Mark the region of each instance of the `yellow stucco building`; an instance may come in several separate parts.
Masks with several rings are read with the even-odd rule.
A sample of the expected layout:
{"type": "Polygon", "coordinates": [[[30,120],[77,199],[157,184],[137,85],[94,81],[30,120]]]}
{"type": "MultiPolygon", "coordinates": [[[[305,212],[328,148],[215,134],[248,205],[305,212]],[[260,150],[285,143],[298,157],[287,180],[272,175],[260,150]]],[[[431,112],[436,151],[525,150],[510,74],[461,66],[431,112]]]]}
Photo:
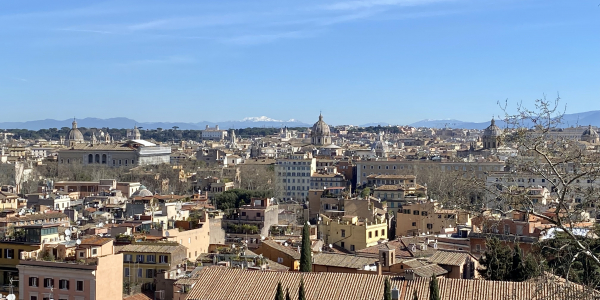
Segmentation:
{"type": "Polygon", "coordinates": [[[388,226],[384,217],[375,217],[373,222],[362,220],[355,216],[345,216],[338,218],[330,218],[321,214],[321,221],[319,225],[319,230],[321,230],[326,244],[334,244],[347,250],[351,251],[355,251],[376,245],[381,241],[387,240],[388,226]]]}

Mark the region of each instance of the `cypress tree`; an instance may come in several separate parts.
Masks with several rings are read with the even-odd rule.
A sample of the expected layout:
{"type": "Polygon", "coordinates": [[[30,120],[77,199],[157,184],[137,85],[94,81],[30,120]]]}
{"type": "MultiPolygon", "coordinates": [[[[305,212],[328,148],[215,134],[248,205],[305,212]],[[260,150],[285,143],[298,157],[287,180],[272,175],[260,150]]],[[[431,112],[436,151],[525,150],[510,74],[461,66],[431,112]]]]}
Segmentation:
{"type": "Polygon", "coordinates": [[[281,281],[279,281],[277,287],[276,293],[275,296],[275,300],[284,300],[284,296],[282,286],[281,281]]]}
{"type": "Polygon", "coordinates": [[[312,258],[310,234],[310,227],[307,221],[304,225],[302,235],[301,257],[300,260],[300,272],[312,272],[312,258]]]}
{"type": "Polygon", "coordinates": [[[524,265],[525,273],[527,276],[526,280],[540,275],[540,265],[536,259],[532,254],[528,254],[525,259],[524,265]]]}
{"type": "Polygon", "coordinates": [[[485,268],[479,270],[483,278],[487,280],[503,281],[508,279],[510,275],[510,270],[512,266],[512,252],[510,248],[502,243],[497,237],[491,237],[486,242],[486,249],[485,251],[479,260],[480,265],[485,268]]]}
{"type": "Polygon", "coordinates": [[[290,291],[289,293],[289,288],[287,288],[286,291],[286,295],[285,300],[291,300],[290,291]]]}
{"type": "Polygon", "coordinates": [[[390,300],[392,299],[391,292],[391,286],[389,278],[390,277],[386,277],[384,281],[384,300],[390,300]]]}
{"type": "Polygon", "coordinates": [[[508,276],[510,281],[522,282],[529,278],[526,272],[524,263],[522,255],[522,251],[516,243],[513,250],[512,266],[508,276]]]}
{"type": "Polygon", "coordinates": [[[298,300],[306,300],[306,296],[305,293],[303,277],[301,277],[301,279],[299,287],[298,296],[298,300]]]}
{"type": "Polygon", "coordinates": [[[429,300],[441,300],[439,293],[439,290],[438,281],[434,274],[432,274],[432,276],[429,287],[429,300]]]}

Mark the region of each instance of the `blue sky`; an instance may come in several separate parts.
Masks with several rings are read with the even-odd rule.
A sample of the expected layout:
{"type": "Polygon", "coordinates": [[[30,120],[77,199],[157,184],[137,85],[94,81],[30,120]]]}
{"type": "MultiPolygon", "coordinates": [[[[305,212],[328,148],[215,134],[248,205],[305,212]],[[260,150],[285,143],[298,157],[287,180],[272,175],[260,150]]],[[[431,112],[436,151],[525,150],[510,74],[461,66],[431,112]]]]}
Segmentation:
{"type": "Polygon", "coordinates": [[[371,122],[406,124],[423,119],[456,119],[470,121],[484,121],[501,113],[496,101],[529,102],[546,94],[552,99],[559,92],[570,113],[600,109],[600,8],[597,1],[509,0],[349,0],[157,1],[45,1],[1,1],[0,7],[0,104],[3,121],[23,121],[49,118],[128,117],[141,122],[158,121],[177,121],[190,122],[231,120],[261,116],[284,120],[295,118],[312,124],[322,110],[326,121],[333,124],[361,124],[371,122]]]}

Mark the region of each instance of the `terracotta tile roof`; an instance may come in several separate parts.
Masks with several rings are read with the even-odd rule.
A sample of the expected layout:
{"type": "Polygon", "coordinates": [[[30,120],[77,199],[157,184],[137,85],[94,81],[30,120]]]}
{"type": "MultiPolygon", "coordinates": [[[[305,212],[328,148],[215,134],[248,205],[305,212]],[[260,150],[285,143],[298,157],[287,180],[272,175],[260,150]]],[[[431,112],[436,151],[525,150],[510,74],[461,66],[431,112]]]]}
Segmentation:
{"type": "Polygon", "coordinates": [[[438,250],[430,257],[428,259],[429,262],[434,263],[441,265],[460,266],[464,264],[467,259],[470,255],[466,252],[460,251],[438,250]]]}
{"type": "Polygon", "coordinates": [[[383,276],[360,274],[334,273],[310,273],[288,272],[268,272],[232,269],[220,267],[208,267],[201,270],[197,281],[203,284],[196,284],[192,289],[187,298],[189,300],[236,300],[240,299],[249,300],[255,300],[274,299],[277,283],[281,282],[285,291],[289,287],[291,299],[298,299],[298,286],[302,277],[305,282],[306,300],[321,299],[333,300],[340,299],[354,299],[379,300],[383,298],[383,276]]]}
{"type": "Polygon", "coordinates": [[[173,253],[177,251],[182,251],[186,252],[187,250],[186,246],[180,245],[155,243],[153,244],[132,244],[126,245],[119,249],[119,252],[130,252],[151,253],[173,253]]]}
{"type": "Polygon", "coordinates": [[[412,253],[406,249],[400,240],[396,240],[392,241],[387,242],[389,243],[384,243],[365,248],[360,250],[356,251],[356,254],[362,256],[370,256],[375,255],[376,257],[379,253],[379,250],[384,248],[395,249],[396,256],[403,257],[413,257],[412,253]]]}
{"type": "Polygon", "coordinates": [[[419,277],[427,278],[431,278],[432,275],[439,276],[443,275],[448,273],[448,271],[436,264],[431,264],[423,266],[422,266],[415,268],[410,269],[413,273],[419,277]]]}
{"type": "Polygon", "coordinates": [[[299,260],[301,255],[300,254],[300,253],[289,247],[284,246],[274,241],[268,240],[266,240],[261,243],[261,248],[263,244],[264,245],[277,250],[290,256],[295,260],[299,260]]]}
{"type": "Polygon", "coordinates": [[[9,223],[10,222],[25,221],[48,220],[46,219],[58,218],[60,219],[69,217],[66,214],[58,212],[51,212],[49,213],[42,213],[26,215],[18,217],[12,217],[8,218],[9,223]]]}
{"type": "Polygon", "coordinates": [[[104,238],[97,236],[94,235],[81,240],[81,244],[84,245],[95,245],[100,246],[112,241],[114,240],[111,238],[104,238]]]}
{"type": "Polygon", "coordinates": [[[124,297],[123,300],[153,300],[153,297],[151,297],[147,295],[142,293],[138,293],[133,295],[124,297]]]}
{"type": "Polygon", "coordinates": [[[371,265],[375,263],[379,259],[373,258],[369,258],[356,256],[352,255],[331,253],[321,253],[313,256],[313,265],[322,265],[340,267],[344,268],[359,269],[363,268],[366,265],[371,265]]]}
{"type": "MultiPolygon", "coordinates": [[[[253,300],[274,299],[277,283],[281,281],[284,291],[289,287],[291,299],[296,299],[300,278],[304,279],[307,300],[325,299],[329,300],[348,299],[360,299],[379,300],[383,298],[384,277],[369,274],[327,273],[269,272],[234,269],[220,267],[204,267],[198,274],[198,284],[194,285],[186,300],[253,300]]],[[[561,300],[574,299],[592,299],[592,295],[577,285],[563,285],[550,283],[508,282],[439,278],[439,287],[441,299],[465,300],[524,300],[547,299],[561,300]]],[[[429,277],[417,278],[413,280],[402,280],[398,277],[391,277],[392,287],[400,290],[400,300],[412,300],[415,289],[418,299],[429,299],[429,277]]]]}

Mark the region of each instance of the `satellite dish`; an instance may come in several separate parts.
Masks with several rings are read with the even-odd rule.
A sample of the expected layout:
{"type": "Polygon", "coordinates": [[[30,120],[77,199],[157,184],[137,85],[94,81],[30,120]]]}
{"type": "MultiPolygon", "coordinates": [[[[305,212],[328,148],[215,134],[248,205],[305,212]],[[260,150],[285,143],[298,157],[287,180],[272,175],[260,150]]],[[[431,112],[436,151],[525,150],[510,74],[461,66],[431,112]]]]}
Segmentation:
{"type": "Polygon", "coordinates": [[[65,239],[66,241],[70,241],[71,240],[70,236],[66,236],[65,239]]]}
{"type": "Polygon", "coordinates": [[[287,242],[284,242],[284,246],[287,247],[288,246],[287,242]]]}
{"type": "Polygon", "coordinates": [[[13,294],[9,294],[6,299],[9,300],[15,300],[16,298],[17,297],[13,294]]]}
{"type": "Polygon", "coordinates": [[[165,233],[166,238],[167,237],[171,236],[170,235],[170,234],[167,230],[165,233]]]}
{"type": "Polygon", "coordinates": [[[77,239],[76,242],[77,245],[80,245],[81,244],[81,240],[79,239],[77,239]]]}
{"type": "Polygon", "coordinates": [[[77,228],[75,227],[73,227],[72,230],[73,233],[77,232],[77,228]]]}
{"type": "Polygon", "coordinates": [[[98,227],[103,227],[104,225],[103,221],[102,223],[101,221],[98,225],[98,227]]]}
{"type": "Polygon", "coordinates": [[[177,274],[181,274],[182,270],[181,272],[181,269],[177,269],[177,274]]]}
{"type": "Polygon", "coordinates": [[[265,240],[265,237],[261,235],[261,240],[265,240]]]}
{"type": "Polygon", "coordinates": [[[331,248],[334,246],[331,244],[328,245],[330,249],[331,248]]]}
{"type": "Polygon", "coordinates": [[[66,229],[64,233],[66,236],[70,236],[72,232],[70,231],[72,230],[66,229]]]}

